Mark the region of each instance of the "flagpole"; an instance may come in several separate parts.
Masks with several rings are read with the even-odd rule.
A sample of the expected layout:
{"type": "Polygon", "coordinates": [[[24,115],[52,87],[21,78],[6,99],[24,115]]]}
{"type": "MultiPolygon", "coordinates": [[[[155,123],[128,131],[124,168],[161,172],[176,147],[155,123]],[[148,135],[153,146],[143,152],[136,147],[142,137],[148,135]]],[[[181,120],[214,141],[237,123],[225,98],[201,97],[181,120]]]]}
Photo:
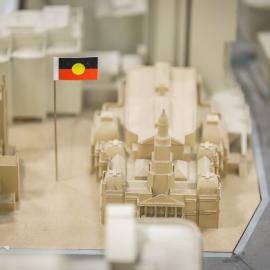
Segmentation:
{"type": "Polygon", "coordinates": [[[54,80],[54,111],[54,139],[55,155],[55,178],[57,182],[58,180],[58,151],[57,134],[57,122],[56,105],[56,80],[54,80]]]}
{"type": "Polygon", "coordinates": [[[7,134],[8,130],[7,132],[8,127],[7,125],[8,121],[7,116],[7,102],[6,81],[6,77],[4,74],[2,77],[2,83],[3,83],[2,87],[2,91],[3,107],[3,121],[5,126],[6,124],[6,127],[4,127],[3,134],[3,155],[7,154],[6,153],[6,148],[7,136],[8,138],[7,134]]]}

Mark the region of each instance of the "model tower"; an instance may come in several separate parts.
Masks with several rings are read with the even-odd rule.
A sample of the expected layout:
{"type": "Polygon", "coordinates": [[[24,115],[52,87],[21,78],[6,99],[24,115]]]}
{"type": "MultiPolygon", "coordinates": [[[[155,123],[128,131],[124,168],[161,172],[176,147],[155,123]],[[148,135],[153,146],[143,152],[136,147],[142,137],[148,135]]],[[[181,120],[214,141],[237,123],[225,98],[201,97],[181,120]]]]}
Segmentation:
{"type": "Polygon", "coordinates": [[[153,195],[164,194],[169,194],[172,187],[174,183],[174,179],[172,158],[171,145],[171,138],[168,132],[168,118],[166,114],[165,110],[163,110],[158,120],[157,125],[157,134],[154,138],[154,151],[152,152],[150,170],[148,177],[148,187],[153,194],[153,195]]]}

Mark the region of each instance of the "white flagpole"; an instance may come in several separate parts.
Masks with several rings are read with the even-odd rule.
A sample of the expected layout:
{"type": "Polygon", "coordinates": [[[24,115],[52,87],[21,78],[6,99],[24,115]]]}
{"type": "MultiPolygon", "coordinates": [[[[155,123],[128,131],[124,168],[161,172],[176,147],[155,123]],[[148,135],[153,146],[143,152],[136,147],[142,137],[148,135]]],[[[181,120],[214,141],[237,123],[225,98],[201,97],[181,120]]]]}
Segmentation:
{"type": "Polygon", "coordinates": [[[58,150],[57,133],[57,123],[56,106],[56,80],[54,80],[54,138],[55,154],[55,178],[57,182],[58,180],[58,150]]]}
{"type": "Polygon", "coordinates": [[[6,83],[6,77],[4,74],[2,77],[2,91],[3,109],[2,113],[3,115],[3,150],[3,155],[6,155],[6,145],[8,136],[7,132],[8,127],[7,126],[8,121],[7,116],[7,100],[6,83]],[[5,126],[6,124],[6,128],[5,126]]]}

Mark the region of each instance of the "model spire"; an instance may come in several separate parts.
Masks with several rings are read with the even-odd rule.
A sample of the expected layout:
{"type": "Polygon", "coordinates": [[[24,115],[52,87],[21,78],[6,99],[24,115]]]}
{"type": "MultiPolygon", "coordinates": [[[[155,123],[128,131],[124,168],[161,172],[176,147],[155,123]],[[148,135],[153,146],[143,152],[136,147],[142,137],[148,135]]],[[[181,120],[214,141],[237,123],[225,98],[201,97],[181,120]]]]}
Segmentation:
{"type": "Polygon", "coordinates": [[[165,109],[163,109],[161,115],[159,117],[157,124],[158,132],[158,136],[161,137],[167,137],[168,135],[168,119],[167,115],[165,111],[165,109]]]}

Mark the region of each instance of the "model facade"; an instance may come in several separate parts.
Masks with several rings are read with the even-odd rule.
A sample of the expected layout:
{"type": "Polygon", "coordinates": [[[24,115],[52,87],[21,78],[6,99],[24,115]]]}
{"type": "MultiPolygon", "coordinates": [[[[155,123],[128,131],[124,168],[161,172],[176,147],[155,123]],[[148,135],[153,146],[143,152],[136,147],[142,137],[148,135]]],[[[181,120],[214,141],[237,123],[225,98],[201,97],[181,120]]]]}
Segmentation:
{"type": "Polygon", "coordinates": [[[123,95],[119,98],[124,102],[116,104],[105,104],[101,112],[96,112],[94,122],[94,130],[91,140],[92,168],[96,173],[97,180],[101,182],[101,218],[104,223],[104,213],[108,203],[133,203],[136,207],[136,214],[138,218],[149,217],[172,217],[185,218],[196,222],[200,227],[217,228],[219,219],[222,182],[222,178],[233,167],[235,172],[239,172],[240,160],[244,159],[243,155],[232,161],[229,148],[230,142],[224,129],[221,115],[212,111],[211,106],[202,101],[202,86],[200,78],[193,68],[171,67],[165,63],[159,63],[154,66],[147,66],[139,67],[130,71],[124,84],[123,95]]]}

